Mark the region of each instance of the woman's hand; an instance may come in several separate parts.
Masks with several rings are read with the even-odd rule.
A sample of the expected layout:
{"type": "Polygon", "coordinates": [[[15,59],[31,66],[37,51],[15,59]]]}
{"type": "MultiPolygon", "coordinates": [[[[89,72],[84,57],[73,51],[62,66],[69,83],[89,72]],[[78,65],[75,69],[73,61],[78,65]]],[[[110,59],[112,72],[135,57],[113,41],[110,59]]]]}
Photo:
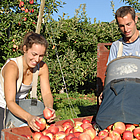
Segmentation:
{"type": "Polygon", "coordinates": [[[40,131],[38,126],[37,126],[35,122],[38,121],[40,123],[41,123],[39,119],[40,118],[32,115],[31,115],[27,121],[28,124],[30,128],[31,128],[35,131],[39,132],[40,131]]]}
{"type": "Polygon", "coordinates": [[[56,117],[55,110],[51,108],[47,107],[47,108],[51,110],[53,115],[50,119],[47,119],[48,124],[49,123],[53,122],[56,117]]]}

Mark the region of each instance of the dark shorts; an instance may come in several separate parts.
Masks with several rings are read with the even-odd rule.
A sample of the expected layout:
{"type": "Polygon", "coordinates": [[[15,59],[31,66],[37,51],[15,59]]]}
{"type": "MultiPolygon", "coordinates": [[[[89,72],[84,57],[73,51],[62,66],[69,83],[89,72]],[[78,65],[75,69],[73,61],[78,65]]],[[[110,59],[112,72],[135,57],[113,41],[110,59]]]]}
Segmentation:
{"type": "Polygon", "coordinates": [[[96,116],[96,123],[101,127],[99,128],[104,129],[111,124],[116,122],[119,121],[126,123],[140,124],[140,83],[136,81],[131,80],[133,81],[125,80],[127,81],[120,81],[113,84],[113,88],[115,89],[112,89],[112,85],[111,81],[108,85],[107,84],[103,92],[103,100],[100,107],[98,112],[96,116]]]}
{"type": "MultiPolygon", "coordinates": [[[[4,129],[3,125],[4,113],[4,108],[1,108],[0,106],[0,133],[2,129],[4,129]]],[[[1,132],[0,134],[0,139],[1,137],[1,132]]],[[[7,112],[8,114],[8,109],[7,112]]]]}

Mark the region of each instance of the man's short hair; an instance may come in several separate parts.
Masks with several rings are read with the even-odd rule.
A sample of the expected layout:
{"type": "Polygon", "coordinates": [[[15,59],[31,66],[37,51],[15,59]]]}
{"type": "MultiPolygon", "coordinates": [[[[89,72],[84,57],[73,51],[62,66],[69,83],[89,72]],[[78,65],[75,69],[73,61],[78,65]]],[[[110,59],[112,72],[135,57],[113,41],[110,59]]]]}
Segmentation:
{"type": "Polygon", "coordinates": [[[135,12],[134,8],[133,8],[130,6],[123,6],[121,7],[117,10],[115,14],[115,18],[118,24],[117,17],[122,17],[122,18],[128,14],[131,14],[133,20],[135,21],[135,12]]]}

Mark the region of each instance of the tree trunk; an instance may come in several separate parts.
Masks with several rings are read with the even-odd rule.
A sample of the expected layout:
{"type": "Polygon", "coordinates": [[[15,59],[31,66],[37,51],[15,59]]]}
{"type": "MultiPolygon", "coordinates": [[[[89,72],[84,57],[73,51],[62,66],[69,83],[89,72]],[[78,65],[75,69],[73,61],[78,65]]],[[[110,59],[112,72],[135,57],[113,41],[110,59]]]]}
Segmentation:
{"type": "Polygon", "coordinates": [[[45,5],[45,0],[41,0],[40,8],[38,20],[37,22],[36,33],[40,34],[41,25],[42,21],[42,19],[44,12],[43,13],[45,5]]]}

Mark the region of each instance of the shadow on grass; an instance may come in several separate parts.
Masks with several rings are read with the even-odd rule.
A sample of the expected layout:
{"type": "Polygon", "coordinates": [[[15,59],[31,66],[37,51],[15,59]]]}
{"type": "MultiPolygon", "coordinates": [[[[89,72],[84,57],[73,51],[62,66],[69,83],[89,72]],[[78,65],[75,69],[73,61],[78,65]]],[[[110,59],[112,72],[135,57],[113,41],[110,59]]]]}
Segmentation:
{"type": "Polygon", "coordinates": [[[88,106],[78,106],[79,109],[81,113],[79,114],[78,115],[77,113],[78,117],[92,116],[96,116],[97,110],[97,105],[92,105],[88,106]]]}

